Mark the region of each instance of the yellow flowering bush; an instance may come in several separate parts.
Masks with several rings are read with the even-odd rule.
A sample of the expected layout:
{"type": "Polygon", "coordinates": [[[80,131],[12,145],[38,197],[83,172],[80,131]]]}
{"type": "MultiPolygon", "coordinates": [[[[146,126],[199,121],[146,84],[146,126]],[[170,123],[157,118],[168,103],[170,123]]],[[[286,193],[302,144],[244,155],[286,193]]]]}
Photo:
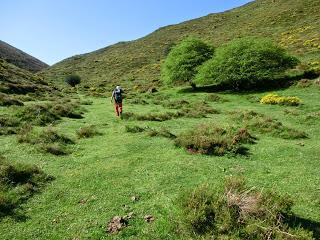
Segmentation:
{"type": "Polygon", "coordinates": [[[276,105],[274,104],[283,105],[297,106],[301,104],[302,102],[300,98],[294,96],[290,96],[286,97],[277,95],[278,94],[270,93],[272,94],[267,94],[267,95],[261,98],[260,103],[263,104],[269,104],[276,105]]]}

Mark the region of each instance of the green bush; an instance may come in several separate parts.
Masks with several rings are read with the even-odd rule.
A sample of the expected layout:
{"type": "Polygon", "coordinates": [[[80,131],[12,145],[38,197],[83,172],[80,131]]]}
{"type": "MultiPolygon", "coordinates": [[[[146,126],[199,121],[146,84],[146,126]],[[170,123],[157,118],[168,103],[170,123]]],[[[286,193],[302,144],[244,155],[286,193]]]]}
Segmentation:
{"type": "Polygon", "coordinates": [[[286,51],[269,40],[265,39],[251,38],[247,38],[237,39],[217,49],[215,56],[204,64],[200,69],[195,79],[195,83],[204,85],[208,84],[221,85],[228,89],[239,90],[258,88],[267,88],[270,83],[274,84],[275,79],[282,77],[286,70],[291,68],[297,65],[298,59],[287,54],[286,51]]]}
{"type": "Polygon", "coordinates": [[[293,202],[289,196],[282,196],[272,190],[268,190],[260,191],[256,188],[247,186],[246,183],[242,177],[231,177],[226,180],[225,185],[214,189],[206,185],[198,187],[194,191],[186,193],[179,198],[184,216],[181,218],[191,233],[191,237],[205,237],[203,239],[254,239],[258,240],[271,239],[299,239],[312,240],[312,232],[302,228],[288,225],[290,217],[294,216],[292,212],[293,202]]]}
{"type": "Polygon", "coordinates": [[[178,46],[173,47],[162,66],[161,71],[162,80],[167,84],[176,83],[183,83],[187,82],[193,84],[194,77],[197,73],[199,66],[212,57],[213,52],[213,48],[202,41],[196,38],[187,38],[177,45],[178,46]]]}
{"type": "Polygon", "coordinates": [[[79,76],[75,74],[73,74],[66,76],[65,81],[68,84],[72,87],[74,87],[79,84],[80,84],[81,80],[80,76],[79,76]]]}

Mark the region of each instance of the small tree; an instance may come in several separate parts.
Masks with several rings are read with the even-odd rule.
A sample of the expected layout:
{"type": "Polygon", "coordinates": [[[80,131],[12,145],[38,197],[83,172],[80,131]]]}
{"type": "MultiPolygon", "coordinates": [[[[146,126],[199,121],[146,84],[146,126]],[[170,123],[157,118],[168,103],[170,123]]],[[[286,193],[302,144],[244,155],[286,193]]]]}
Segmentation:
{"type": "Polygon", "coordinates": [[[81,80],[80,76],[79,76],[75,74],[70,74],[72,75],[68,75],[65,79],[65,82],[71,86],[71,87],[75,87],[76,85],[80,84],[81,80]]]}
{"type": "Polygon", "coordinates": [[[207,60],[211,58],[213,54],[213,47],[196,38],[189,37],[181,42],[181,43],[173,47],[162,66],[161,73],[162,79],[166,84],[177,83],[183,83],[188,82],[193,86],[193,79],[197,72],[199,66],[203,64],[207,60]]]}
{"type": "Polygon", "coordinates": [[[261,39],[249,37],[235,40],[217,49],[215,56],[204,64],[199,70],[195,80],[196,84],[206,84],[223,85],[231,89],[237,89],[237,90],[254,88],[255,87],[265,87],[272,81],[284,75],[285,71],[297,65],[299,61],[298,59],[290,55],[282,48],[273,43],[271,40],[265,39],[261,39]]]}

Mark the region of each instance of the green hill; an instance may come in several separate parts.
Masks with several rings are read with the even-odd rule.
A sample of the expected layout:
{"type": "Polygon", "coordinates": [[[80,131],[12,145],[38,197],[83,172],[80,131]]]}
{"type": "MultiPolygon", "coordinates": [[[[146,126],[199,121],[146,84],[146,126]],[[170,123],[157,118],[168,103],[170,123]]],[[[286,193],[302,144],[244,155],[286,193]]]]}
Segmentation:
{"type": "Polygon", "coordinates": [[[37,72],[47,67],[48,67],[48,65],[24,52],[0,40],[0,58],[3,59],[9,63],[13,64],[23,69],[33,72],[37,72]]]}
{"type": "Polygon", "coordinates": [[[41,95],[43,93],[48,92],[52,92],[53,88],[48,85],[42,78],[26,70],[20,68],[14,65],[9,63],[2,59],[0,59],[0,93],[11,94],[18,94],[37,93],[37,95],[41,95]]]}
{"type": "Polygon", "coordinates": [[[213,14],[186,22],[161,28],[150,34],[138,40],[127,42],[123,42],[86,54],[74,56],[58,63],[47,69],[43,73],[50,81],[61,82],[66,74],[77,73],[82,77],[84,85],[104,87],[114,82],[134,86],[156,85],[160,77],[160,64],[172,46],[188,35],[198,36],[214,45],[218,46],[232,39],[244,36],[257,36],[270,37],[301,59],[305,63],[316,62],[320,57],[320,12],[318,11],[320,4],[319,0],[258,0],[243,6],[223,13],[213,14]]]}

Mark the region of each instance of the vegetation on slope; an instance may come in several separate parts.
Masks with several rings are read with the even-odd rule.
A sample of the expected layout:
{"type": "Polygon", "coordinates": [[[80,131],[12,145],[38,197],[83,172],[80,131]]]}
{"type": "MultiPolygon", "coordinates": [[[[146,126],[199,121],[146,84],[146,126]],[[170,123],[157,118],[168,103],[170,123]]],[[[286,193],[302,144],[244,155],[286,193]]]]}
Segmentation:
{"type": "Polygon", "coordinates": [[[27,70],[31,72],[37,72],[44,69],[44,68],[48,67],[48,65],[41,61],[18,49],[0,40],[0,59],[2,59],[20,68],[27,70]]]}
{"type": "Polygon", "coordinates": [[[43,74],[51,81],[62,83],[66,75],[74,73],[79,74],[83,80],[82,86],[93,86],[103,89],[113,83],[117,83],[146,88],[145,83],[149,86],[157,84],[160,78],[160,65],[172,47],[188,36],[192,35],[208,42],[217,47],[235,38],[249,36],[270,37],[282,46],[301,59],[307,69],[312,64],[314,68],[320,64],[318,60],[320,55],[320,14],[318,10],[320,2],[316,0],[258,0],[242,7],[218,14],[211,14],[201,18],[162,28],[143,38],[129,42],[123,42],[86,54],[72,57],[61,62],[44,71],[43,74]]]}

